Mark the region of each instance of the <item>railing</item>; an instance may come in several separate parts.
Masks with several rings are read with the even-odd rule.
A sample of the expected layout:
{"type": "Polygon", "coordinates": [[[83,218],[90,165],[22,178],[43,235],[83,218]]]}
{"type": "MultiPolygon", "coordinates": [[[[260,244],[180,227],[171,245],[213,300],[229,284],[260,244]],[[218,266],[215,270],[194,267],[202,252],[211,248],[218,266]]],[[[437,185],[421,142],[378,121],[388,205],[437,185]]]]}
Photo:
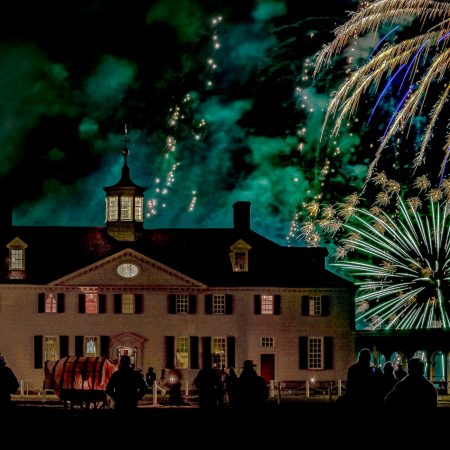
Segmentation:
{"type": "Polygon", "coordinates": [[[338,397],[342,395],[345,390],[345,381],[341,380],[323,381],[312,381],[308,380],[304,381],[288,381],[272,380],[269,384],[269,394],[271,398],[276,398],[277,402],[281,403],[282,398],[307,398],[320,396],[321,397],[327,397],[331,402],[334,396],[338,397]]]}

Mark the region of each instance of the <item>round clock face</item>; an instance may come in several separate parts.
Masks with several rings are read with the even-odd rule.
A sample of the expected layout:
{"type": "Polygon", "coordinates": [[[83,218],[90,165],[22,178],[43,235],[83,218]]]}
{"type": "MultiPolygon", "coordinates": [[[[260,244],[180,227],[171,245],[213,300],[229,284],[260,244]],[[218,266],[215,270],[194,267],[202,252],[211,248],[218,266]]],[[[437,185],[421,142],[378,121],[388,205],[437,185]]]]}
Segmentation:
{"type": "Polygon", "coordinates": [[[117,272],[120,276],[124,277],[129,278],[136,276],[139,272],[139,268],[135,265],[131,263],[126,263],[119,265],[117,268],[117,272]]]}

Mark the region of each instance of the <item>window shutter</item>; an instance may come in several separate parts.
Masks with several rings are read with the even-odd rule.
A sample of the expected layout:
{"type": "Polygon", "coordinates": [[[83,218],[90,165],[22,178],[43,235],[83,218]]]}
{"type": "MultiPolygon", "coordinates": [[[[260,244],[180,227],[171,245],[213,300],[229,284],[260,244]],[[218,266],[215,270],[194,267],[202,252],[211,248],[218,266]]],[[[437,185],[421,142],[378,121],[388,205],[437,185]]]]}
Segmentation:
{"type": "Polygon", "coordinates": [[[98,298],[99,300],[99,314],[105,314],[106,312],[106,294],[99,294],[98,298]]]}
{"type": "Polygon", "coordinates": [[[142,314],[143,310],[143,295],[141,294],[136,294],[135,297],[135,314],[142,314]]]}
{"type": "Polygon", "coordinates": [[[63,293],[58,293],[57,296],[57,313],[64,313],[65,311],[65,294],[63,293]]]}
{"type": "Polygon", "coordinates": [[[114,294],[114,313],[117,314],[121,314],[122,312],[122,298],[121,294],[114,294]]]}
{"type": "Polygon", "coordinates": [[[79,313],[84,314],[85,312],[85,294],[79,294],[79,313]]]}
{"type": "Polygon", "coordinates": [[[197,296],[195,295],[189,295],[189,305],[188,310],[189,314],[196,314],[197,306],[197,296]]]}
{"type": "Polygon", "coordinates": [[[299,368],[302,369],[308,369],[308,337],[306,336],[301,336],[303,337],[299,337],[299,368]]]}
{"type": "Polygon", "coordinates": [[[39,335],[40,336],[34,336],[34,367],[35,369],[39,369],[43,368],[43,336],[39,335]]]}
{"type": "Polygon", "coordinates": [[[175,314],[176,312],[176,295],[174,294],[169,294],[168,297],[168,313],[171,314],[175,314]]]}
{"type": "Polygon", "coordinates": [[[45,311],[45,293],[39,293],[38,296],[38,313],[44,313],[45,311]]]}
{"type": "Polygon", "coordinates": [[[166,336],[165,339],[166,361],[165,367],[168,368],[174,368],[175,350],[175,337],[173,336],[166,336]]]}
{"type": "Polygon", "coordinates": [[[227,367],[231,367],[235,368],[235,337],[233,336],[227,336],[227,367]]]}
{"type": "Polygon", "coordinates": [[[59,337],[60,357],[61,358],[63,358],[69,355],[69,337],[64,335],[63,335],[59,337]]]}
{"type": "Polygon", "coordinates": [[[75,356],[79,356],[79,357],[83,356],[84,352],[84,337],[82,336],[75,336],[75,356]]]}
{"type": "Polygon", "coordinates": [[[225,297],[225,314],[230,315],[233,313],[233,296],[230,294],[226,294],[225,297]]]}
{"type": "Polygon", "coordinates": [[[302,296],[301,301],[301,314],[304,316],[309,316],[309,296],[302,296]]]}
{"type": "Polygon", "coordinates": [[[212,308],[213,298],[212,294],[209,294],[205,295],[205,314],[210,315],[212,314],[212,308]]]}
{"type": "Polygon", "coordinates": [[[275,295],[274,298],[274,315],[280,315],[281,313],[281,296],[279,295],[275,295]]]}
{"type": "Polygon", "coordinates": [[[333,337],[329,336],[325,336],[324,339],[324,369],[332,369],[333,367],[333,337]]]}
{"type": "Polygon", "coordinates": [[[191,336],[190,339],[190,368],[193,369],[198,369],[199,367],[199,338],[196,336],[191,336]]]}
{"type": "Polygon", "coordinates": [[[254,298],[254,314],[261,314],[261,296],[259,295],[255,295],[254,298]]]}
{"type": "Polygon", "coordinates": [[[100,336],[100,355],[103,357],[108,358],[109,356],[110,341],[110,337],[108,336],[100,336]]]}
{"type": "Polygon", "coordinates": [[[211,337],[202,337],[202,366],[205,367],[210,367],[212,362],[211,353],[211,337]]]}
{"type": "Polygon", "coordinates": [[[330,313],[330,300],[329,296],[322,296],[321,298],[322,316],[328,316],[330,313]]]}

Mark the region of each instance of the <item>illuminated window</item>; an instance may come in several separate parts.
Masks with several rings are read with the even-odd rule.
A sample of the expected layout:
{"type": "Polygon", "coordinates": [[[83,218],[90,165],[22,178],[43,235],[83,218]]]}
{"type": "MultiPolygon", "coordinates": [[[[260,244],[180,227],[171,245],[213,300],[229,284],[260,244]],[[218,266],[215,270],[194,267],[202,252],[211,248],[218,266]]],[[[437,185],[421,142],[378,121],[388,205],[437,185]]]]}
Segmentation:
{"type": "Polygon", "coordinates": [[[272,295],[262,295],[261,298],[261,314],[273,314],[274,310],[274,299],[272,295]]]}
{"type": "Polygon", "coordinates": [[[123,196],[120,198],[121,206],[121,220],[130,221],[133,219],[133,197],[129,196],[123,196]]]}
{"type": "Polygon", "coordinates": [[[23,260],[24,250],[22,249],[11,249],[11,258],[10,269],[13,270],[23,270],[24,268],[24,258],[23,260]]]}
{"type": "Polygon", "coordinates": [[[309,315],[314,316],[320,316],[322,313],[322,301],[320,296],[310,296],[309,299],[309,315]]]}
{"type": "Polygon", "coordinates": [[[93,357],[100,356],[99,351],[99,343],[98,345],[99,340],[98,336],[86,336],[84,339],[84,352],[85,356],[89,357],[93,357]]]}
{"type": "Polygon", "coordinates": [[[116,196],[110,196],[112,197],[107,197],[107,220],[110,221],[117,221],[119,217],[118,212],[118,197],[116,196]]]}
{"type": "Polygon", "coordinates": [[[52,336],[44,336],[43,339],[43,360],[46,361],[57,361],[59,358],[59,341],[58,337],[52,336]]]}
{"type": "Polygon", "coordinates": [[[308,339],[308,369],[323,369],[323,337],[312,337],[308,339]]]}
{"type": "Polygon", "coordinates": [[[179,314],[188,313],[189,311],[189,298],[187,294],[177,294],[176,299],[176,313],[181,313],[179,314]]]}
{"type": "Polygon", "coordinates": [[[226,367],[226,338],[222,337],[212,337],[212,363],[214,368],[219,368],[226,367]]]}
{"type": "Polygon", "coordinates": [[[127,314],[133,314],[135,311],[135,298],[133,294],[122,294],[122,313],[127,314]]]}
{"type": "Polygon", "coordinates": [[[9,250],[9,269],[17,271],[20,270],[25,270],[25,250],[28,246],[18,237],[17,237],[8,243],[7,247],[9,250]]]}
{"type": "Polygon", "coordinates": [[[85,296],[85,310],[86,314],[97,314],[99,310],[99,303],[98,294],[92,293],[87,293],[85,296]]]}
{"type": "Polygon", "coordinates": [[[52,293],[51,293],[47,295],[45,299],[45,312],[48,313],[56,313],[57,311],[57,301],[55,295],[52,293]]]}
{"type": "Polygon", "coordinates": [[[266,347],[264,348],[270,347],[268,348],[274,347],[274,338],[272,337],[262,337],[261,340],[261,347],[266,347]]]}
{"type": "Polygon", "coordinates": [[[213,298],[213,314],[225,314],[225,295],[214,295],[213,298]]]}
{"type": "Polygon", "coordinates": [[[143,197],[135,197],[135,220],[139,222],[143,222],[143,197]]]}
{"type": "Polygon", "coordinates": [[[176,341],[176,368],[189,368],[189,337],[178,337],[176,341]]]}

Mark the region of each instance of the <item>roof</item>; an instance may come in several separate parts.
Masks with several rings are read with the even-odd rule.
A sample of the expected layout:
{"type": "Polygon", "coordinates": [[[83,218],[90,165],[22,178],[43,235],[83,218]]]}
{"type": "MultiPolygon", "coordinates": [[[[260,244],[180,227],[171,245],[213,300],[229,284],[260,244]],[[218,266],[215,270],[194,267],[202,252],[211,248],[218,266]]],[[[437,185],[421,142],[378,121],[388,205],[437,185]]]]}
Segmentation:
{"type": "Polygon", "coordinates": [[[320,287],[352,288],[352,283],[325,269],[325,258],[329,252],[324,248],[283,247],[249,229],[223,228],[173,229],[146,229],[138,240],[131,242],[118,241],[108,235],[106,228],[98,227],[59,227],[13,226],[1,233],[0,246],[0,283],[31,284],[44,285],[129,248],[211,287],[286,287],[291,288],[320,287]],[[10,279],[8,270],[9,252],[7,244],[18,236],[27,246],[25,256],[26,276],[24,280],[10,279]],[[239,240],[243,240],[249,247],[249,272],[233,272],[229,253],[231,248],[239,240]]]}

